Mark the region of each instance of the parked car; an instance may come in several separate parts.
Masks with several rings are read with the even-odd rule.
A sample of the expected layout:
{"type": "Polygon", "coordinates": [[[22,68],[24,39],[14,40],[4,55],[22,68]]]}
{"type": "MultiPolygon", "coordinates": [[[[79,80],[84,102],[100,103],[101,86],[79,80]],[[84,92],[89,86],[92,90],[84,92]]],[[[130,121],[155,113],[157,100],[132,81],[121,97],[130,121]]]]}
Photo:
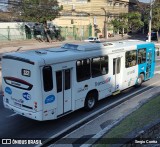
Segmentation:
{"type": "Polygon", "coordinates": [[[98,41],[99,43],[100,39],[97,37],[90,37],[87,39],[83,41],[88,42],[97,42],[98,41]]]}
{"type": "MultiPolygon", "coordinates": [[[[153,41],[157,41],[157,32],[151,32],[151,40],[153,41]]],[[[148,41],[148,37],[147,35],[147,39],[148,41]]]]}

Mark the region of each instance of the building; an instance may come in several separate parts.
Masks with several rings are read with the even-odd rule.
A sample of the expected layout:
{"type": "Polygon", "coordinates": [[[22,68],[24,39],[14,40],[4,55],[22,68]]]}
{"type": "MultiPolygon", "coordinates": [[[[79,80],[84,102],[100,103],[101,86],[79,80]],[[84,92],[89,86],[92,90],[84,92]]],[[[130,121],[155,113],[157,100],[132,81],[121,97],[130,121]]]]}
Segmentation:
{"type": "MultiPolygon", "coordinates": [[[[55,26],[57,26],[56,29],[61,28],[61,35],[66,39],[78,39],[82,40],[87,38],[90,36],[96,36],[101,37],[108,36],[108,34],[113,34],[113,28],[111,24],[109,22],[113,19],[118,18],[119,14],[122,13],[127,13],[133,9],[134,4],[136,0],[56,0],[60,3],[58,4],[64,8],[61,12],[61,17],[57,18],[56,19],[52,21],[55,26]]],[[[8,0],[9,5],[14,5],[15,0],[8,0]]]]}
{"type": "Polygon", "coordinates": [[[92,26],[92,35],[96,35],[104,37],[106,32],[107,34],[112,33],[113,33],[113,29],[111,25],[109,25],[109,22],[113,19],[117,18],[120,13],[128,13],[131,9],[132,11],[132,5],[134,2],[134,0],[86,0],[58,0],[59,4],[63,6],[63,10],[61,13],[61,17],[54,20],[52,22],[58,26],[70,28],[77,27],[75,28],[79,30],[78,32],[82,35],[80,36],[85,36],[85,28],[90,25],[92,26]],[[105,29],[107,30],[105,33],[105,29]]]}

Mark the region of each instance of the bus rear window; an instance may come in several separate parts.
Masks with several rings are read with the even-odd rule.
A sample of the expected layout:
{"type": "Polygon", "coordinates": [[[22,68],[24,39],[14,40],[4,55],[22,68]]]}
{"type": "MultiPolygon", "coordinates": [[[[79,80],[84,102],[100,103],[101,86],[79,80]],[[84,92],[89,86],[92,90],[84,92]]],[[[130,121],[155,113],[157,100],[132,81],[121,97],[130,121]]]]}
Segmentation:
{"type": "Polygon", "coordinates": [[[45,92],[49,91],[53,89],[53,84],[52,71],[52,67],[50,66],[45,66],[43,69],[43,82],[44,90],[45,92]]]}

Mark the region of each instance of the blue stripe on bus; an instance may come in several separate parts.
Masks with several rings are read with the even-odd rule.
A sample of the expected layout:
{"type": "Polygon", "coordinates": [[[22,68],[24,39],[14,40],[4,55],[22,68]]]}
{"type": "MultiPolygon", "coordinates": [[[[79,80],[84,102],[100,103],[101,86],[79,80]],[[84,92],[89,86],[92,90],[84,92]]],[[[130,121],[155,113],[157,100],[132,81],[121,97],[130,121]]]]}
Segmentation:
{"type": "Polygon", "coordinates": [[[146,80],[152,78],[154,76],[155,64],[155,48],[153,43],[149,43],[147,44],[143,44],[137,45],[137,50],[142,49],[144,49],[145,47],[146,51],[146,62],[142,64],[139,64],[138,67],[138,77],[142,72],[144,75],[144,80],[146,80]],[[151,59],[152,60],[151,64],[147,63],[149,61],[147,60],[148,58],[150,52],[152,54],[151,59]],[[146,75],[147,67],[150,67],[149,76],[146,75]]]}

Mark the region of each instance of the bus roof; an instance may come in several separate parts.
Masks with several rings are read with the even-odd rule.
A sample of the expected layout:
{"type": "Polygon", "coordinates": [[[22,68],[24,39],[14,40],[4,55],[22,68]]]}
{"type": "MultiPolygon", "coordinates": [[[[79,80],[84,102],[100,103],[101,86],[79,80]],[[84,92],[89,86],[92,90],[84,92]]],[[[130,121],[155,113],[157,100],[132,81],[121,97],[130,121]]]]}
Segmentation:
{"type": "Polygon", "coordinates": [[[40,65],[44,65],[46,64],[48,65],[56,63],[64,62],[81,59],[92,57],[100,56],[114,53],[121,52],[128,50],[132,50],[137,48],[137,45],[144,44],[150,44],[152,43],[136,40],[125,40],[121,41],[107,42],[99,43],[95,43],[75,44],[65,44],[58,48],[53,48],[43,49],[33,50],[21,52],[8,53],[3,55],[3,58],[7,57],[6,56],[12,57],[11,60],[14,57],[18,59],[27,60],[28,63],[36,63],[40,65]]]}

